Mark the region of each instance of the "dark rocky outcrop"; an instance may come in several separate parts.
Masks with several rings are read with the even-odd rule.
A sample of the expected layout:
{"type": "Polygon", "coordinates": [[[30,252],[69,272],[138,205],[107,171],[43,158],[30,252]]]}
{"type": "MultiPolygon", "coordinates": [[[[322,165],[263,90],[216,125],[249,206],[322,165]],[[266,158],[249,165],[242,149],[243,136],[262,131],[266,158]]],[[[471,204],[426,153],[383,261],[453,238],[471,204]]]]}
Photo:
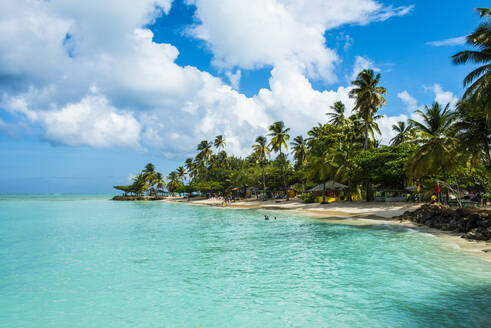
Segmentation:
{"type": "Polygon", "coordinates": [[[463,233],[462,237],[467,239],[480,240],[491,240],[491,211],[486,209],[462,208],[455,209],[439,204],[425,204],[418,209],[411,212],[407,211],[401,216],[395,217],[396,219],[412,221],[432,228],[459,233],[463,233]]]}

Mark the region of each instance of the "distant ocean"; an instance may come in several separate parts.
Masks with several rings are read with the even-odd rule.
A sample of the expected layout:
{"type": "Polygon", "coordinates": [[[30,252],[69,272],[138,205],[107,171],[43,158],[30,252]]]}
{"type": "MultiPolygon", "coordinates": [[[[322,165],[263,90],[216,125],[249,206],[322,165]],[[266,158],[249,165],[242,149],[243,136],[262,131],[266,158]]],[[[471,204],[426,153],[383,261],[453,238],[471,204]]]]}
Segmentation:
{"type": "Polygon", "coordinates": [[[61,195],[21,196],[0,196],[0,327],[282,327],[489,327],[491,322],[491,263],[463,253],[453,246],[435,237],[404,228],[377,225],[357,226],[324,223],[316,220],[281,212],[273,213],[279,220],[264,221],[262,211],[222,209],[161,202],[113,202],[106,196],[61,195]]]}

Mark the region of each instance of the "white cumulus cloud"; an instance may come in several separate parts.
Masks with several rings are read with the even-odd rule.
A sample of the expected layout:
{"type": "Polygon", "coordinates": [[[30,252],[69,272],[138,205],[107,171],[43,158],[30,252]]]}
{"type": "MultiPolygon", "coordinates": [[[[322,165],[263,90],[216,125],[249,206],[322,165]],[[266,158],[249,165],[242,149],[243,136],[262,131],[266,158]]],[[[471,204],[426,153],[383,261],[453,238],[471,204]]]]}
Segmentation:
{"type": "Polygon", "coordinates": [[[408,111],[411,112],[415,111],[418,107],[418,103],[416,99],[410,95],[408,91],[406,90],[403,91],[397,94],[397,97],[403,101],[407,106],[408,111]]]}
{"type": "Polygon", "coordinates": [[[466,36],[460,36],[462,37],[458,37],[446,39],[444,40],[427,42],[428,45],[435,46],[452,46],[461,45],[465,44],[466,40],[466,36]]]}
{"type": "MultiPolygon", "coordinates": [[[[168,157],[180,157],[194,152],[197,142],[222,134],[227,140],[227,151],[236,154],[250,152],[250,146],[257,135],[265,135],[269,124],[276,120],[284,120],[294,134],[303,133],[318,121],[326,122],[325,114],[334,102],[341,100],[351,109],[353,100],[348,97],[350,87],[340,87],[335,90],[318,91],[312,87],[311,78],[318,78],[329,82],[336,80],[334,65],[340,62],[336,52],[326,45],[324,31],[346,24],[364,24],[406,14],[412,7],[387,7],[374,0],[322,1],[263,0],[239,1],[188,0],[197,6],[196,23],[187,31],[193,36],[204,40],[213,53],[215,65],[227,73],[228,83],[195,67],[175,64],[180,52],[173,44],[153,42],[153,32],[145,27],[158,17],[169,12],[172,0],[115,1],[8,0],[0,2],[0,108],[7,111],[21,122],[40,126],[43,131],[43,138],[51,142],[73,146],[109,147],[113,145],[140,149],[151,146],[168,157]],[[248,97],[238,91],[242,70],[272,66],[269,88],[261,89],[256,96],[248,97]]],[[[358,59],[361,68],[369,61],[358,59]]],[[[6,122],[1,122],[2,129],[6,130],[6,122]]]]}

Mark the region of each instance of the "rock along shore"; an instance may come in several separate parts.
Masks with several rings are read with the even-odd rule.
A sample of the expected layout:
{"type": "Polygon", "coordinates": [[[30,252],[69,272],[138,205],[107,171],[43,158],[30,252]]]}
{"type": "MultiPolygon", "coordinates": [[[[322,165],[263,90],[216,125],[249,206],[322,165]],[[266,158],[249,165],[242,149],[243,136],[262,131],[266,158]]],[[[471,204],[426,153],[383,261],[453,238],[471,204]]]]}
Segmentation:
{"type": "Polygon", "coordinates": [[[433,228],[458,233],[462,233],[462,238],[473,240],[482,240],[487,241],[491,239],[491,211],[487,209],[465,208],[459,208],[455,209],[439,204],[426,204],[414,211],[407,211],[395,219],[414,221],[413,222],[433,228]]]}

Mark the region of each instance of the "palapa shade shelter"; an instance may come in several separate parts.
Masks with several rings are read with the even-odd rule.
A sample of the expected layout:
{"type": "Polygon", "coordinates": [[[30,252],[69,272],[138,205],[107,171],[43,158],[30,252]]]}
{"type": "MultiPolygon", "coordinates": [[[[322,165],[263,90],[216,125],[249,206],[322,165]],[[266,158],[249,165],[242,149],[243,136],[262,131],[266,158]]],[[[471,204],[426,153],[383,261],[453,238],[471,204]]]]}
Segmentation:
{"type": "MultiPolygon", "coordinates": [[[[325,184],[325,189],[329,191],[335,191],[344,190],[348,188],[348,186],[331,180],[332,181],[327,181],[325,184]]],[[[324,189],[324,184],[320,184],[306,191],[310,192],[322,192],[324,189]]]]}
{"type": "MultiPolygon", "coordinates": [[[[337,201],[341,199],[341,191],[344,191],[348,189],[348,186],[331,180],[325,182],[326,197],[324,201],[330,202],[337,201]]],[[[320,184],[306,191],[311,192],[315,197],[316,195],[315,202],[321,202],[324,200],[322,196],[324,188],[324,184],[320,184]]]]}

